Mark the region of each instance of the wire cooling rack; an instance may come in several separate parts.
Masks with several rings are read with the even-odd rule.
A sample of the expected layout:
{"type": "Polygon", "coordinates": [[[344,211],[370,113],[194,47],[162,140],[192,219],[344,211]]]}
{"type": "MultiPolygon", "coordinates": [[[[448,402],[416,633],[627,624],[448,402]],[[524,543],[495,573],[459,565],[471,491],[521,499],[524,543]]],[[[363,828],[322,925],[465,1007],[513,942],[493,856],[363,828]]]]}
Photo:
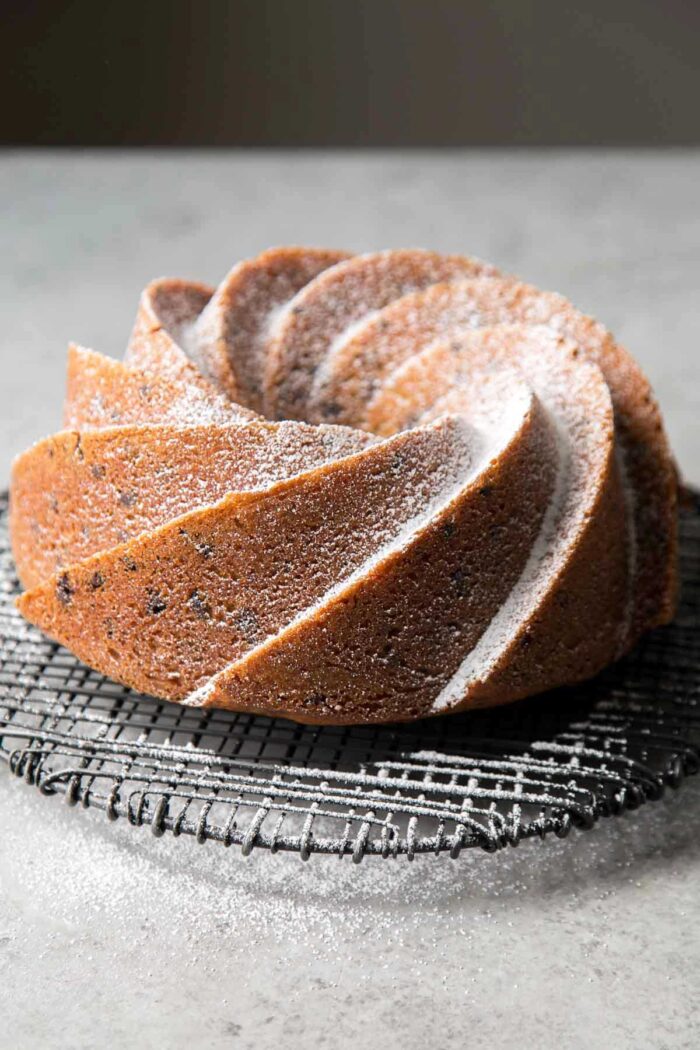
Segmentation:
{"type": "Polygon", "coordinates": [[[689,495],[682,516],[682,605],[675,624],[648,637],[632,656],[591,683],[499,709],[393,727],[308,727],[261,717],[180,707],[136,694],[95,673],[23,621],[12,606],[18,587],[7,536],[7,498],[0,496],[0,754],[14,774],[47,794],[62,793],[69,804],[101,808],[109,818],[149,825],[157,836],[167,831],[239,845],[246,855],[255,847],[297,851],[305,860],[314,852],[348,855],[358,862],[367,854],[413,856],[430,851],[457,856],[464,847],[480,847],[490,852],[532,836],[566,835],[572,827],[589,828],[599,819],[656,799],[700,768],[700,500],[689,495]]]}

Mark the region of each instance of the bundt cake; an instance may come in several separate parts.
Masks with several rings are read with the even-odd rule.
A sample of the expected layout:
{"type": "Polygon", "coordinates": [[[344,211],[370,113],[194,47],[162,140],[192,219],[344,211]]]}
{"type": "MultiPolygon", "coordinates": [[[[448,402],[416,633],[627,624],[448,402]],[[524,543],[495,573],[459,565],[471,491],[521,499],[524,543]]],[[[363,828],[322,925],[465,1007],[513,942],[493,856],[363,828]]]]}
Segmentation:
{"type": "Polygon", "coordinates": [[[235,266],[218,289],[182,280],[156,280],[144,291],[124,364],[78,347],[70,347],[64,429],[30,448],[13,464],[10,536],[24,592],[17,602],[23,615],[99,671],[143,692],[191,705],[222,707],[320,723],[383,723],[503,703],[590,677],[631,648],[641,633],[672,618],[676,591],[676,475],[657,406],[638,366],[602,326],[553,293],[542,292],[474,259],[415,250],[353,256],[333,251],[281,247],[235,266]]]}

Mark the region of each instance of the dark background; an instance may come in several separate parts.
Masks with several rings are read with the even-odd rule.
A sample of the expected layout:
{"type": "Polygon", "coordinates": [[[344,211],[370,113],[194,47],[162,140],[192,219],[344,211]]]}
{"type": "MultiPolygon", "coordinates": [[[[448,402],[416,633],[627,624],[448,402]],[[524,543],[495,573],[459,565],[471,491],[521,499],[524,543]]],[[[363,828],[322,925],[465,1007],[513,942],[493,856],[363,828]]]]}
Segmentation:
{"type": "Polygon", "coordinates": [[[0,140],[6,144],[284,146],[571,145],[691,144],[700,141],[700,2],[687,0],[494,0],[488,4],[461,0],[201,0],[197,2],[87,0],[59,3],[2,0],[3,24],[0,36],[0,140]]]}

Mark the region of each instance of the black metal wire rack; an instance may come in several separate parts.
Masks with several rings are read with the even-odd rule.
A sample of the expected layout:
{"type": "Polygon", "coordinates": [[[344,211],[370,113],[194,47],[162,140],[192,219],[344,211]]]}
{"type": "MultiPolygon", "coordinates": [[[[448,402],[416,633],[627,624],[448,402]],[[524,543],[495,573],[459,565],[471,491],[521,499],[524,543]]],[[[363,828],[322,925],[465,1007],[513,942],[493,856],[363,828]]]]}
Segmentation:
{"type": "Polygon", "coordinates": [[[102,808],[109,818],[150,825],[156,836],[166,831],[240,845],[246,855],[255,847],[297,851],[305,860],[314,852],[349,855],[357,862],[367,854],[415,856],[430,851],[456,857],[463,848],[478,846],[490,852],[532,836],[566,835],[572,827],[589,828],[599,819],[656,799],[700,766],[700,499],[689,495],[682,516],[682,604],[675,624],[646,638],[633,655],[591,683],[500,709],[394,727],[307,727],[255,716],[186,708],[141,696],[102,677],[25,623],[12,606],[18,587],[7,536],[7,498],[0,496],[0,753],[13,773],[46,794],[63,793],[68,804],[102,808]]]}

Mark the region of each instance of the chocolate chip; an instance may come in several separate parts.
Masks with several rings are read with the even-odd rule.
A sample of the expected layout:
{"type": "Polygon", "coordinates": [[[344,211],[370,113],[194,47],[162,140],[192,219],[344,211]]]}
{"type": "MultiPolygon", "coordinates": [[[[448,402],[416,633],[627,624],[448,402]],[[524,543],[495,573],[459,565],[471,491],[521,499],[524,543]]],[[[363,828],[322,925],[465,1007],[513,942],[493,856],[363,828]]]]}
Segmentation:
{"type": "Polygon", "coordinates": [[[456,526],[454,521],[446,521],[442,527],[443,534],[449,539],[455,534],[456,530],[456,526]]]}
{"type": "Polygon", "coordinates": [[[93,574],[89,582],[90,589],[94,591],[103,587],[105,582],[104,577],[102,573],[96,570],[93,574]]]}
{"type": "Polygon", "coordinates": [[[167,605],[161,594],[157,591],[149,588],[147,592],[147,612],[152,615],[160,615],[167,607],[167,605]]]}
{"type": "Polygon", "coordinates": [[[207,596],[198,590],[194,590],[188,599],[188,603],[199,619],[205,621],[211,619],[211,608],[207,601],[207,596]]]}
{"type": "Polygon", "coordinates": [[[179,532],[187,541],[191,543],[197,552],[204,558],[212,558],[214,551],[213,546],[207,542],[198,539],[190,535],[186,529],[180,527],[179,532]]]}
{"type": "Polygon", "coordinates": [[[405,463],[405,457],[403,453],[399,452],[395,452],[392,457],[390,463],[390,469],[393,474],[398,475],[401,471],[405,463]]]}
{"type": "Polygon", "coordinates": [[[66,606],[71,604],[73,595],[75,590],[70,583],[68,575],[64,573],[59,576],[56,586],[56,591],[57,597],[60,603],[66,606]]]}
{"type": "Polygon", "coordinates": [[[480,488],[479,492],[481,496],[486,496],[490,495],[493,490],[493,486],[489,485],[485,485],[480,488]]]}
{"type": "Polygon", "coordinates": [[[303,705],[308,707],[321,705],[327,703],[327,696],[320,692],[313,692],[303,700],[303,705]]]}
{"type": "Polygon", "coordinates": [[[469,581],[468,576],[464,569],[458,567],[451,575],[451,581],[457,593],[460,597],[465,597],[468,592],[468,585],[469,581]]]}

